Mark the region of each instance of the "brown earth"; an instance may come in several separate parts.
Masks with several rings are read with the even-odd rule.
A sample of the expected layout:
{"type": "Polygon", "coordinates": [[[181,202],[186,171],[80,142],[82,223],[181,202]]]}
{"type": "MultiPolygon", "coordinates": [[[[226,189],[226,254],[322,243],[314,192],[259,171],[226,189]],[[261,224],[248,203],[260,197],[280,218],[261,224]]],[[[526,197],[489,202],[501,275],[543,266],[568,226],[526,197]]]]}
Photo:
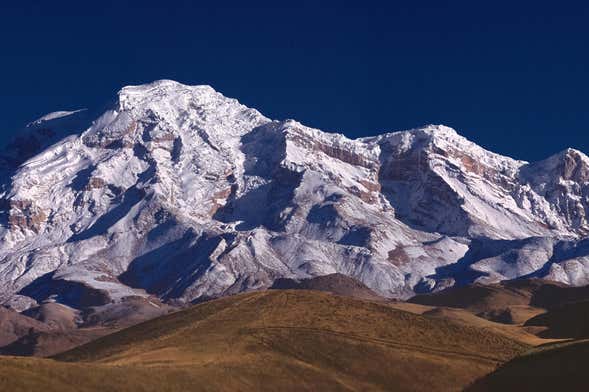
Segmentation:
{"type": "Polygon", "coordinates": [[[582,340],[568,343],[552,345],[538,348],[505,364],[492,373],[482,378],[465,390],[469,392],[515,391],[555,391],[580,392],[588,390],[587,379],[587,369],[586,360],[589,356],[589,341],[582,340]]]}
{"type": "Polygon", "coordinates": [[[50,356],[73,348],[126,327],[169,313],[176,308],[163,304],[156,299],[137,297],[126,297],[119,303],[87,308],[82,312],[61,304],[48,302],[20,313],[8,308],[0,308],[0,354],[7,355],[32,356],[50,356]]]}
{"type": "Polygon", "coordinates": [[[233,296],[196,305],[188,309],[151,320],[101,338],[51,359],[7,358],[0,359],[0,386],[1,390],[24,391],[42,389],[46,391],[79,391],[266,390],[379,390],[443,391],[458,390],[491,371],[498,365],[528,350],[530,346],[483,328],[458,324],[446,319],[418,315],[392,308],[389,304],[302,290],[270,290],[233,296]]]}
{"type": "Polygon", "coordinates": [[[27,335],[32,330],[44,331],[49,329],[47,325],[39,321],[23,315],[11,309],[3,307],[0,307],[0,346],[4,346],[15,341],[21,337],[27,335]]]}
{"type": "Polygon", "coordinates": [[[589,301],[583,301],[579,302],[567,303],[561,306],[553,308],[526,321],[524,325],[527,327],[543,327],[538,331],[538,336],[545,338],[555,338],[564,339],[568,338],[579,339],[584,339],[589,338],[589,301]]]}
{"type": "Polygon", "coordinates": [[[395,308],[417,314],[421,314],[429,317],[442,318],[461,325],[477,327],[509,338],[531,346],[537,346],[557,341],[561,339],[542,338],[538,336],[532,331],[519,325],[505,324],[491,321],[483,318],[463,309],[446,307],[438,307],[415,304],[403,302],[397,302],[390,305],[395,308]]]}
{"type": "Polygon", "coordinates": [[[551,309],[567,304],[585,300],[589,300],[589,287],[570,287],[554,282],[538,279],[507,281],[491,285],[485,285],[475,284],[462,287],[450,288],[435,293],[418,295],[410,299],[409,302],[422,305],[452,307],[464,309],[482,318],[506,324],[514,324],[519,325],[524,324],[528,320],[551,309]]]}
{"type": "Polygon", "coordinates": [[[342,274],[336,273],[307,279],[297,280],[282,278],[275,281],[271,289],[287,289],[308,290],[323,291],[338,295],[362,299],[382,301],[388,301],[380,296],[362,283],[352,278],[342,274]]]}
{"type": "Polygon", "coordinates": [[[526,379],[539,370],[543,379],[533,389],[546,390],[555,385],[564,385],[566,390],[582,390],[580,363],[589,346],[583,339],[589,337],[589,288],[573,288],[540,280],[516,281],[487,286],[473,285],[415,297],[408,302],[385,300],[360,283],[338,274],[298,281],[285,279],[277,281],[272,290],[238,295],[202,303],[185,310],[169,314],[114,333],[121,328],[174,311],[170,306],[148,299],[129,297],[123,303],[100,307],[80,314],[59,304],[47,303],[19,314],[9,309],[0,309],[0,326],[10,342],[0,350],[3,354],[48,355],[72,349],[51,359],[0,357],[0,390],[92,391],[261,390],[431,390],[442,391],[461,390],[470,385],[471,390],[530,390],[519,378],[526,379]],[[85,328],[74,328],[81,319],[85,328]]]}
{"type": "Polygon", "coordinates": [[[73,309],[67,306],[57,303],[48,302],[36,307],[28,309],[22,313],[22,315],[35,319],[45,324],[52,329],[65,330],[73,329],[77,327],[76,319],[78,318],[77,312],[73,309]]]}

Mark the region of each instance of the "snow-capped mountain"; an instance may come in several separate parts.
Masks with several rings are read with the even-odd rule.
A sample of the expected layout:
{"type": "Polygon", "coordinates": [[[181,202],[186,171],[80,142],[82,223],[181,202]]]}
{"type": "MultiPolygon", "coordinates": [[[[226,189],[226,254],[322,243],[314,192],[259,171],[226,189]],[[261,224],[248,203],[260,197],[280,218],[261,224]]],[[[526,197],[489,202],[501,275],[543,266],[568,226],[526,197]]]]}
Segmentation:
{"type": "Polygon", "coordinates": [[[247,290],[267,288],[278,278],[306,278],[338,272],[356,278],[383,296],[407,298],[413,294],[477,280],[486,283],[527,276],[545,277],[574,285],[589,284],[589,246],[584,239],[589,230],[589,158],[579,151],[568,150],[540,162],[526,163],[486,151],[445,126],[431,126],[356,140],[310,128],[292,120],[275,122],[206,86],[188,86],[164,79],[147,85],[124,87],[114,107],[95,116],[91,111],[55,112],[32,123],[0,156],[0,301],[20,310],[49,298],[76,307],[101,305],[130,296],[157,296],[163,300],[180,303],[247,290]]]}

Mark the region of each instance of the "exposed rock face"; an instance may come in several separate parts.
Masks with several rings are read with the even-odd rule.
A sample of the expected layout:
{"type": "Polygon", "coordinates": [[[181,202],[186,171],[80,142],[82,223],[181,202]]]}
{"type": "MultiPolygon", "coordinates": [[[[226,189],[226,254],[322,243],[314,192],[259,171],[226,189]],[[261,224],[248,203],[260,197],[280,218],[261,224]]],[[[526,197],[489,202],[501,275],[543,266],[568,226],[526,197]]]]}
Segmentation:
{"type": "Polygon", "coordinates": [[[8,221],[9,227],[13,230],[18,230],[25,231],[29,230],[38,233],[41,229],[42,225],[47,219],[47,214],[30,200],[10,200],[8,203],[8,221]]]}
{"type": "Polygon", "coordinates": [[[558,219],[562,220],[562,225],[566,225],[574,230],[578,234],[586,236],[589,232],[587,216],[589,209],[589,160],[587,156],[576,150],[568,149],[543,161],[531,164],[521,170],[521,179],[527,183],[534,191],[538,195],[552,206],[554,214],[558,217],[545,222],[550,225],[555,225],[552,221],[558,219]]]}
{"type": "Polygon", "coordinates": [[[164,80],[141,86],[124,87],[112,109],[96,116],[74,112],[49,115],[31,124],[26,134],[35,136],[34,150],[19,160],[11,150],[2,156],[0,191],[0,300],[21,309],[38,301],[53,300],[78,308],[119,303],[127,298],[156,296],[174,304],[248,290],[267,288],[278,278],[301,279],[337,273],[355,278],[382,296],[402,297],[475,281],[487,283],[524,276],[548,277],[573,285],[589,284],[589,263],[583,239],[587,232],[589,158],[573,149],[538,163],[526,163],[486,151],[445,126],[432,126],[356,140],[306,127],[294,121],[273,121],[206,86],[187,86],[164,80]]]}

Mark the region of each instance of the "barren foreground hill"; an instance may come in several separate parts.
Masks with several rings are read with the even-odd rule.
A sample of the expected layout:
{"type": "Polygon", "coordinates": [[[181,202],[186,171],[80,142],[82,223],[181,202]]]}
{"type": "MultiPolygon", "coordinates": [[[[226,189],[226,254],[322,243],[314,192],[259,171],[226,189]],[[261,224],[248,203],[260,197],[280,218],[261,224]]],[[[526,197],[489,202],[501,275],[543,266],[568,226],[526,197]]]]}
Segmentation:
{"type": "Polygon", "coordinates": [[[528,354],[514,359],[498,369],[498,370],[478,381],[466,391],[471,392],[512,391],[522,391],[526,390],[535,391],[584,391],[588,390],[586,360],[589,355],[589,341],[585,340],[567,343],[534,350],[528,354]]]}
{"type": "Polygon", "coordinates": [[[528,346],[482,328],[462,326],[446,320],[417,315],[394,309],[386,304],[308,291],[272,290],[228,297],[194,306],[186,310],[155,319],[102,338],[51,359],[3,357],[0,361],[0,386],[1,390],[26,391],[42,389],[46,391],[99,391],[234,390],[298,390],[311,388],[317,390],[459,390],[492,370],[499,364],[527,350],[528,346]]]}

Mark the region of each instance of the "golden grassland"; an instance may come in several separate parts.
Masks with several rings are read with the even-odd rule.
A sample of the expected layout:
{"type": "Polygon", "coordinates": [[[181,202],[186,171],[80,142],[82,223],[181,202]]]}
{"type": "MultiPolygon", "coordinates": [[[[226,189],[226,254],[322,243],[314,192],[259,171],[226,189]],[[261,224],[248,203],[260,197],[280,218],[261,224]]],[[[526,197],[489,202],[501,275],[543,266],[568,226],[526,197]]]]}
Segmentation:
{"type": "MultiPolygon", "coordinates": [[[[461,325],[476,327],[489,331],[493,333],[505,336],[518,342],[532,346],[536,346],[554,342],[558,342],[564,339],[553,339],[541,338],[530,332],[534,328],[525,327],[523,322],[516,324],[507,324],[495,322],[479,317],[468,311],[460,308],[440,307],[430,306],[403,302],[391,303],[391,307],[409,312],[435,318],[440,318],[448,320],[461,325]]],[[[525,308],[522,312],[528,312],[531,318],[539,312],[535,309],[532,312],[525,308]]]]}
{"type": "Polygon", "coordinates": [[[152,320],[104,337],[50,359],[4,357],[0,361],[0,390],[23,391],[37,390],[52,391],[101,391],[294,390],[348,390],[445,391],[460,390],[493,370],[500,364],[530,349],[530,345],[490,329],[399,310],[387,304],[307,291],[272,290],[233,296],[197,305],[185,310],[152,320]]]}

